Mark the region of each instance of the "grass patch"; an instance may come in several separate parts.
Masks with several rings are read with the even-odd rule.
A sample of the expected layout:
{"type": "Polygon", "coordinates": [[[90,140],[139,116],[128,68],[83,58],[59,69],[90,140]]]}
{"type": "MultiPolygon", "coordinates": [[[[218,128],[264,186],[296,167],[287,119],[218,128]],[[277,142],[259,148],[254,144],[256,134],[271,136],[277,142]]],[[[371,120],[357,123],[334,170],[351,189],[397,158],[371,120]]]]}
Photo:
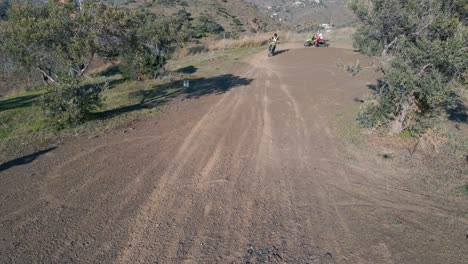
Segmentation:
{"type": "Polygon", "coordinates": [[[402,138],[417,138],[418,136],[418,134],[413,131],[404,131],[402,132],[398,135],[402,138]]]}
{"type": "Polygon", "coordinates": [[[460,188],[462,193],[465,195],[468,195],[468,184],[466,184],[460,188]]]}
{"type": "Polygon", "coordinates": [[[131,81],[112,78],[97,77],[85,82],[90,83],[114,82],[104,93],[104,105],[96,111],[87,122],[77,126],[58,130],[50,123],[39,105],[40,96],[44,93],[44,90],[39,90],[32,93],[23,94],[14,97],[10,97],[0,100],[0,163],[33,150],[37,147],[41,147],[60,138],[78,135],[100,135],[111,129],[137,119],[159,112],[160,108],[171,98],[178,95],[177,91],[181,89],[176,83],[166,79],[142,81],[131,81]],[[145,100],[152,102],[143,102],[145,100]]]}
{"type": "Polygon", "coordinates": [[[40,108],[37,103],[38,100],[43,93],[43,91],[36,91],[32,92],[24,92],[23,94],[0,99],[0,141],[17,136],[21,134],[26,134],[36,132],[45,128],[46,124],[45,119],[41,113],[40,108]]]}

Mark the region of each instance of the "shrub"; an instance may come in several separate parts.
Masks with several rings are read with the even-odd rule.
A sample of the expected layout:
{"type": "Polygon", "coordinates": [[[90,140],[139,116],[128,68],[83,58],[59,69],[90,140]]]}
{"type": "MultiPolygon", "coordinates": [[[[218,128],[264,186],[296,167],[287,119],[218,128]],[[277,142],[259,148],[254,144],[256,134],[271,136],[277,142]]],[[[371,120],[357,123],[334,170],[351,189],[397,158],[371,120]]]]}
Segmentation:
{"type": "Polygon", "coordinates": [[[183,28],[177,19],[168,19],[153,14],[130,10],[94,1],[85,1],[81,9],[72,2],[53,1],[34,3],[27,1],[13,1],[6,21],[0,21],[0,52],[5,59],[26,70],[38,72],[49,85],[49,90],[42,100],[43,106],[49,116],[62,126],[66,124],[75,124],[83,121],[100,102],[100,88],[96,86],[80,86],[80,82],[95,57],[111,59],[119,59],[125,63],[126,75],[138,79],[145,77],[155,78],[172,53],[177,42],[184,39],[183,28]]]}
{"type": "Polygon", "coordinates": [[[208,34],[216,34],[220,33],[224,31],[224,28],[219,24],[207,16],[203,15],[194,19],[192,23],[192,26],[195,33],[195,37],[203,37],[207,35],[208,34]]]}
{"type": "Polygon", "coordinates": [[[370,106],[361,113],[359,120],[370,120],[364,124],[386,124],[391,133],[398,134],[405,130],[411,130],[422,131],[430,126],[449,109],[453,106],[461,89],[466,89],[468,62],[467,48],[468,38],[467,20],[468,6],[464,0],[439,1],[425,0],[352,0],[350,6],[360,21],[360,25],[354,36],[354,46],[362,52],[371,56],[380,56],[381,64],[380,68],[384,75],[382,79],[383,84],[378,88],[374,99],[379,103],[370,106]]]}
{"type": "Polygon", "coordinates": [[[66,78],[61,84],[48,87],[48,91],[42,98],[42,107],[45,113],[50,119],[55,124],[60,128],[66,127],[66,126],[79,124],[90,116],[91,112],[101,105],[102,101],[102,95],[103,87],[98,85],[81,85],[77,79],[73,78],[66,78]]]}

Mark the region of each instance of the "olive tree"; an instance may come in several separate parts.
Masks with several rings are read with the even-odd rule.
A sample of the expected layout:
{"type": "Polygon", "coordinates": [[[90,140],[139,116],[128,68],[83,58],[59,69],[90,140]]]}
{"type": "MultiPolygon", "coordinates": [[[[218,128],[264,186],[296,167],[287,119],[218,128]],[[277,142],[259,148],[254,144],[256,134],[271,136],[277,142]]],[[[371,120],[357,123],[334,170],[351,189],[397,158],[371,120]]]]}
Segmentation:
{"type": "Polygon", "coordinates": [[[170,20],[147,14],[95,1],[80,1],[78,6],[76,1],[68,1],[53,0],[43,3],[21,0],[13,0],[7,14],[7,19],[0,22],[0,52],[10,61],[26,70],[39,72],[49,87],[43,102],[48,114],[61,122],[68,123],[76,123],[82,121],[100,102],[100,88],[82,85],[80,81],[88,70],[94,58],[119,59],[130,65],[129,70],[136,72],[136,76],[148,75],[155,77],[170,55],[173,49],[173,45],[178,39],[178,32],[170,20]]]}
{"type": "Polygon", "coordinates": [[[360,25],[354,36],[354,46],[362,52],[371,56],[379,56],[381,64],[380,68],[384,75],[375,95],[375,100],[371,101],[360,115],[359,120],[361,124],[367,127],[384,126],[388,127],[391,133],[399,133],[405,130],[421,131],[430,126],[432,121],[453,106],[459,89],[466,89],[468,60],[467,44],[468,40],[467,18],[468,10],[467,1],[461,0],[435,1],[431,0],[352,0],[349,5],[360,21],[360,25]]]}

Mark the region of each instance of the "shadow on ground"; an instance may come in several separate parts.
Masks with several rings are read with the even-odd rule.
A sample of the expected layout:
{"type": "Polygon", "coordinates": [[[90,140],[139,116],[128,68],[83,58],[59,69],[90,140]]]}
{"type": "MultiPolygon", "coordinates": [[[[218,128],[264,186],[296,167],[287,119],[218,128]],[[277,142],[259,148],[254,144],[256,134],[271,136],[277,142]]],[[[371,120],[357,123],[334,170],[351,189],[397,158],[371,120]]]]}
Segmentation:
{"type": "Polygon", "coordinates": [[[468,120],[467,109],[463,102],[461,100],[457,100],[455,108],[451,109],[450,109],[447,111],[449,120],[456,122],[463,123],[468,123],[468,120]]]}
{"type": "Polygon", "coordinates": [[[378,91],[386,84],[381,80],[379,79],[377,82],[377,84],[370,84],[366,86],[371,90],[376,93],[380,92],[378,91]]]}
{"type": "MultiPolygon", "coordinates": [[[[233,88],[248,85],[253,81],[253,79],[245,78],[230,74],[226,74],[207,78],[200,78],[189,80],[190,87],[183,87],[184,80],[174,81],[169,83],[155,86],[149,89],[136,91],[129,94],[130,98],[138,100],[138,103],[101,112],[95,113],[94,118],[97,119],[107,119],[114,116],[139,110],[144,109],[149,109],[154,108],[163,104],[178,96],[183,96],[188,99],[195,99],[212,94],[221,94],[226,92],[233,88]]],[[[193,70],[191,67],[189,70],[193,70]]]]}
{"type": "Polygon", "coordinates": [[[32,162],[40,156],[49,152],[57,148],[58,147],[51,147],[47,148],[25,156],[17,158],[13,160],[0,164],[0,172],[16,166],[24,165],[32,162]]]}
{"type": "Polygon", "coordinates": [[[284,49],[282,50],[278,50],[274,52],[274,56],[281,55],[283,53],[285,53],[289,51],[289,49],[284,49]]]}
{"type": "Polygon", "coordinates": [[[36,99],[41,95],[30,95],[20,96],[0,101],[0,112],[12,109],[13,109],[32,106],[32,105],[36,99]]]}
{"type": "Polygon", "coordinates": [[[112,76],[120,74],[123,74],[119,65],[112,65],[105,70],[99,73],[99,76],[111,77],[112,76]]]}
{"type": "Polygon", "coordinates": [[[192,65],[186,67],[184,67],[177,70],[176,72],[186,74],[191,74],[195,73],[198,69],[198,68],[192,65]]]}

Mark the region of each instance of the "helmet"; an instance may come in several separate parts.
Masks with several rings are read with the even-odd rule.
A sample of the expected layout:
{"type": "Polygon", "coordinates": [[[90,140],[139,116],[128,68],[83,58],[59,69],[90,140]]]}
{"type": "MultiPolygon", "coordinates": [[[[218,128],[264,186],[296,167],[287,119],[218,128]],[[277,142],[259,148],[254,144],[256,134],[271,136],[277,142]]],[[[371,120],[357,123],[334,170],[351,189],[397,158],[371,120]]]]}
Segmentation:
{"type": "Polygon", "coordinates": [[[274,33],[275,38],[277,35],[277,33],[274,33]]]}

